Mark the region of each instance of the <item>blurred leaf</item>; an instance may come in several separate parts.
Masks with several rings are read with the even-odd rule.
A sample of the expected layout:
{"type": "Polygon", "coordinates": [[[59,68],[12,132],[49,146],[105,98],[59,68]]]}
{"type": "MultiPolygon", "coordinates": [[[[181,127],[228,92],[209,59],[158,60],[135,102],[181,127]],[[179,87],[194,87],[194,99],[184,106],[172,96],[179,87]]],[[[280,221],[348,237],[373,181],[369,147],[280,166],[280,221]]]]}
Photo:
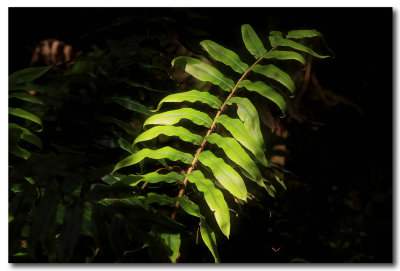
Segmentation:
{"type": "MultiPolygon", "coordinates": [[[[36,123],[40,125],[41,128],[43,127],[42,120],[37,116],[20,108],[15,108],[9,107],[8,110],[9,114],[22,118],[29,120],[36,123]]],[[[39,129],[41,130],[43,129],[39,129]]]]}
{"type": "Polygon", "coordinates": [[[107,103],[112,103],[112,102],[120,104],[123,107],[129,110],[134,111],[148,115],[153,115],[154,113],[150,111],[147,107],[134,100],[124,97],[104,97],[103,100],[107,103]]]}
{"type": "Polygon", "coordinates": [[[28,68],[15,72],[9,76],[9,85],[12,86],[22,84],[26,82],[34,81],[35,80],[42,76],[53,67],[51,66],[44,66],[42,67],[34,67],[28,68]]]}
{"type": "Polygon", "coordinates": [[[58,245],[57,250],[57,255],[61,262],[69,262],[71,259],[75,250],[75,247],[78,241],[81,228],[82,219],[84,207],[83,209],[83,202],[75,201],[72,205],[67,207],[65,211],[64,219],[63,228],[58,245]]]}
{"type": "Polygon", "coordinates": [[[38,97],[31,95],[27,93],[14,93],[9,95],[9,99],[11,98],[15,98],[29,102],[39,104],[44,105],[43,101],[38,98],[38,97]]]}

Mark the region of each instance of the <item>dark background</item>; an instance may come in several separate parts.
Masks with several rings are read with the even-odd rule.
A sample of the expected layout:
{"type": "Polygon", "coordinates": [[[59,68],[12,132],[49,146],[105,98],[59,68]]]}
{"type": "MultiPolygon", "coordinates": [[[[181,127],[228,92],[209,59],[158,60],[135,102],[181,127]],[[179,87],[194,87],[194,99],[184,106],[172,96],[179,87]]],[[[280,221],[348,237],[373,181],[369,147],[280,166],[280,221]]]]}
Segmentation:
{"type": "MultiPolygon", "coordinates": [[[[274,203],[272,219],[267,219],[264,213],[253,211],[247,220],[242,220],[239,227],[228,242],[222,242],[219,248],[222,260],[229,262],[392,262],[393,242],[393,207],[392,203],[393,173],[393,45],[393,10],[389,8],[199,8],[194,10],[208,18],[208,23],[201,26],[217,41],[234,48],[241,45],[240,25],[250,23],[258,33],[265,33],[265,41],[269,30],[316,29],[322,33],[330,47],[335,52],[335,57],[313,63],[313,68],[317,69],[319,82],[324,87],[358,105],[362,109],[363,114],[348,106],[341,105],[327,109],[315,102],[306,103],[313,113],[313,120],[323,123],[323,127],[312,133],[306,125],[295,123],[288,129],[291,135],[288,145],[290,152],[286,167],[298,176],[287,182],[288,190],[274,203]],[[270,247],[281,248],[276,254],[270,247]]],[[[94,43],[101,44],[106,38],[122,36],[130,27],[121,27],[119,31],[107,32],[85,38],[85,34],[110,23],[120,16],[148,12],[149,16],[168,15],[178,9],[158,8],[10,8],[9,13],[9,73],[28,66],[32,53],[28,50],[43,39],[52,38],[62,40],[80,50],[88,51],[94,43]]],[[[185,10],[181,10],[179,19],[185,21],[185,10]]],[[[193,39],[193,45],[199,42],[193,39]]]]}

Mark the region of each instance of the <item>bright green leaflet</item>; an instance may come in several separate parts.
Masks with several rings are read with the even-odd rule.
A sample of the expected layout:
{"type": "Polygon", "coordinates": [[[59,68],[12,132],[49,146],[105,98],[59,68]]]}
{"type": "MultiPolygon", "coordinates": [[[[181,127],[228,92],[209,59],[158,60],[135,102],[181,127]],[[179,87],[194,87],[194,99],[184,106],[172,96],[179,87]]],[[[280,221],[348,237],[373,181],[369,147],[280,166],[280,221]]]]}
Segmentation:
{"type": "Polygon", "coordinates": [[[120,104],[123,107],[129,110],[134,111],[148,115],[153,115],[154,113],[152,112],[145,106],[136,101],[132,100],[128,98],[120,97],[104,97],[103,100],[107,103],[112,103],[112,102],[120,104]]]}
{"type": "Polygon", "coordinates": [[[203,217],[200,212],[199,206],[196,204],[190,201],[188,197],[187,196],[183,196],[181,197],[177,197],[176,199],[179,203],[181,208],[187,213],[193,216],[195,216],[201,218],[203,217]]]}
{"type": "Polygon", "coordinates": [[[300,54],[296,52],[291,51],[287,51],[273,50],[275,51],[271,51],[265,58],[266,59],[270,59],[287,60],[295,60],[303,64],[304,65],[306,65],[306,62],[303,56],[300,54]]]}
{"type": "Polygon", "coordinates": [[[252,134],[256,140],[261,146],[263,150],[265,150],[265,146],[263,137],[261,131],[260,126],[260,122],[258,113],[255,107],[249,99],[241,97],[234,97],[227,101],[227,104],[237,103],[236,104],[238,108],[237,113],[239,117],[243,122],[246,129],[248,133],[252,134]]]}
{"type": "Polygon", "coordinates": [[[185,101],[192,102],[201,102],[207,104],[213,108],[218,109],[222,106],[223,103],[216,97],[212,95],[207,92],[203,92],[196,90],[190,90],[192,91],[183,92],[169,95],[161,100],[156,110],[151,110],[154,112],[158,111],[161,107],[163,103],[168,102],[181,102],[185,101]]]}
{"type": "Polygon", "coordinates": [[[43,101],[42,101],[38,98],[35,96],[31,95],[27,93],[14,93],[9,95],[9,98],[15,98],[29,102],[44,105],[43,101]]]}
{"type": "Polygon", "coordinates": [[[274,65],[270,64],[265,66],[259,65],[255,65],[252,70],[257,73],[261,74],[267,77],[277,81],[286,87],[292,93],[290,94],[294,94],[295,90],[295,84],[289,75],[274,65]]]}
{"type": "Polygon", "coordinates": [[[156,137],[161,134],[163,134],[169,136],[178,136],[181,140],[192,143],[196,145],[200,145],[202,142],[202,137],[198,135],[192,133],[188,130],[182,127],[170,126],[156,126],[140,134],[135,140],[133,144],[134,145],[138,143],[139,142],[150,140],[156,137]]]}
{"type": "Polygon", "coordinates": [[[181,246],[181,240],[180,235],[179,233],[175,234],[167,233],[161,233],[160,235],[161,237],[164,241],[168,248],[170,248],[172,252],[172,255],[169,256],[171,261],[172,262],[176,262],[177,258],[179,254],[180,244],[181,246]]]}
{"type": "Polygon", "coordinates": [[[214,133],[205,138],[209,143],[215,144],[219,147],[223,149],[228,158],[234,162],[248,172],[256,183],[264,188],[263,178],[257,166],[254,162],[241,146],[235,139],[228,137],[223,137],[218,134],[214,133]]]}
{"type": "Polygon", "coordinates": [[[145,158],[159,159],[164,158],[174,161],[180,161],[187,164],[192,164],[193,156],[187,153],[182,152],[175,149],[167,146],[157,150],[143,149],[127,157],[116,164],[112,172],[114,172],[121,168],[129,166],[140,162],[145,158]]]}
{"type": "MultiPolygon", "coordinates": [[[[15,108],[9,107],[8,111],[9,113],[9,114],[22,118],[29,120],[36,123],[40,125],[41,128],[43,127],[41,119],[37,116],[20,108],[15,108]]],[[[38,131],[43,130],[41,129],[38,131]]]]}
{"type": "Polygon", "coordinates": [[[227,78],[216,69],[213,67],[197,59],[192,58],[184,56],[176,57],[172,62],[172,66],[177,65],[184,69],[185,71],[201,81],[207,81],[213,84],[218,86],[222,89],[230,93],[235,84],[231,79],[227,78]]]}
{"type": "Polygon", "coordinates": [[[199,206],[189,200],[187,196],[183,196],[175,199],[180,203],[180,207],[187,213],[193,216],[201,218],[200,219],[200,232],[203,240],[206,245],[209,249],[210,251],[213,255],[216,263],[220,262],[217,249],[217,245],[214,231],[212,229],[206,222],[204,218],[201,214],[200,211],[199,206]]]}
{"type": "Polygon", "coordinates": [[[245,24],[241,26],[242,37],[246,47],[251,54],[257,59],[261,58],[263,55],[267,53],[267,51],[264,47],[260,39],[252,27],[248,24],[245,24]]]}
{"type": "Polygon", "coordinates": [[[39,137],[38,137],[35,135],[29,130],[14,123],[9,123],[9,129],[18,129],[22,131],[20,138],[36,146],[40,149],[41,149],[43,144],[39,137]]]}
{"type": "Polygon", "coordinates": [[[190,108],[183,108],[181,109],[168,111],[154,115],[147,119],[143,125],[144,128],[147,125],[153,124],[164,125],[172,125],[178,123],[182,118],[191,120],[195,124],[204,126],[210,128],[213,121],[207,114],[190,108]]]}
{"type": "Polygon", "coordinates": [[[286,113],[286,103],[283,97],[276,91],[264,83],[260,81],[254,82],[247,80],[243,80],[243,81],[239,83],[238,87],[245,87],[247,90],[256,92],[275,103],[280,109],[281,110],[283,115],[287,114],[286,113]]]}
{"type": "Polygon", "coordinates": [[[222,185],[226,189],[233,195],[240,199],[246,201],[247,191],[246,187],[242,178],[232,167],[225,163],[223,159],[217,157],[210,151],[204,151],[196,155],[196,156],[202,164],[210,168],[213,173],[215,177],[222,185]]]}
{"type": "Polygon", "coordinates": [[[295,30],[289,31],[286,37],[289,38],[301,39],[302,38],[309,38],[321,36],[320,32],[317,31],[313,29],[314,30],[295,30]]]}
{"type": "Polygon", "coordinates": [[[220,115],[216,120],[216,122],[222,124],[232,135],[235,139],[239,141],[242,145],[253,153],[259,162],[260,162],[267,167],[268,163],[265,156],[264,151],[261,146],[251,134],[247,133],[246,129],[243,122],[238,119],[233,119],[225,115],[220,115]]]}
{"type": "Polygon", "coordinates": [[[217,249],[217,244],[215,234],[211,227],[204,221],[206,220],[201,218],[200,228],[200,232],[203,240],[206,245],[209,249],[213,256],[215,261],[215,263],[219,263],[220,261],[217,249]]]}
{"type": "Polygon", "coordinates": [[[205,178],[202,172],[198,170],[196,170],[191,173],[187,175],[189,181],[195,184],[198,190],[204,193],[204,197],[207,203],[210,208],[214,213],[215,218],[221,230],[227,238],[229,238],[230,230],[230,218],[229,209],[227,204],[221,191],[214,187],[213,182],[205,178]]]}
{"type": "Polygon", "coordinates": [[[230,67],[235,71],[241,74],[242,74],[247,71],[249,67],[247,64],[241,61],[239,56],[234,52],[210,40],[205,40],[201,42],[200,43],[200,44],[214,59],[223,63],[230,67]]]}
{"type": "Polygon", "coordinates": [[[310,48],[303,45],[297,42],[290,40],[285,40],[279,45],[282,46],[290,47],[297,50],[303,51],[312,55],[318,58],[326,58],[330,56],[324,56],[320,55],[314,51],[310,48]]]}
{"type": "Polygon", "coordinates": [[[34,81],[35,80],[42,76],[53,67],[51,66],[45,66],[43,67],[34,67],[28,68],[15,72],[9,76],[9,85],[12,86],[25,83],[26,82],[34,81]]]}

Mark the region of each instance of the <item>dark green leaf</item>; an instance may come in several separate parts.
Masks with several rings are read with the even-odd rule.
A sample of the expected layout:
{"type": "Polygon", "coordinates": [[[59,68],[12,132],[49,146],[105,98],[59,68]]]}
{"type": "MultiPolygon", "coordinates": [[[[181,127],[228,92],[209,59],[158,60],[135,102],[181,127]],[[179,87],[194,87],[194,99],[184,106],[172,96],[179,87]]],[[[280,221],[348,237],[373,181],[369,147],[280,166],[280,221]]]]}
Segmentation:
{"type": "Polygon", "coordinates": [[[209,249],[213,256],[215,260],[215,263],[219,263],[220,261],[217,249],[217,246],[215,234],[211,227],[205,222],[205,219],[201,219],[200,228],[200,232],[203,240],[206,245],[209,249]]]}
{"type": "Polygon", "coordinates": [[[15,72],[9,76],[9,84],[10,86],[15,85],[24,84],[22,83],[33,81],[44,75],[44,74],[52,68],[52,66],[45,66],[43,67],[34,67],[28,68],[15,72]]]}
{"type": "Polygon", "coordinates": [[[263,55],[267,53],[267,51],[264,47],[260,39],[254,30],[250,25],[246,24],[243,24],[241,28],[242,33],[242,37],[246,47],[251,54],[257,59],[261,58],[263,55]]]}
{"type": "Polygon", "coordinates": [[[31,95],[27,93],[14,93],[9,95],[9,98],[15,98],[29,102],[44,105],[43,101],[41,100],[35,96],[31,95]]]}
{"type": "Polygon", "coordinates": [[[9,107],[9,111],[8,109],[9,114],[22,118],[29,120],[36,123],[40,125],[41,129],[43,127],[42,122],[42,120],[37,116],[20,108],[15,108],[9,107]]]}
{"type": "Polygon", "coordinates": [[[124,97],[104,97],[103,100],[107,103],[112,103],[112,102],[120,104],[123,107],[129,110],[134,111],[148,115],[153,115],[154,113],[150,111],[147,107],[134,100],[124,97]]]}
{"type": "Polygon", "coordinates": [[[269,37],[270,42],[272,47],[275,47],[284,40],[282,36],[282,33],[279,31],[271,31],[269,37]]]}

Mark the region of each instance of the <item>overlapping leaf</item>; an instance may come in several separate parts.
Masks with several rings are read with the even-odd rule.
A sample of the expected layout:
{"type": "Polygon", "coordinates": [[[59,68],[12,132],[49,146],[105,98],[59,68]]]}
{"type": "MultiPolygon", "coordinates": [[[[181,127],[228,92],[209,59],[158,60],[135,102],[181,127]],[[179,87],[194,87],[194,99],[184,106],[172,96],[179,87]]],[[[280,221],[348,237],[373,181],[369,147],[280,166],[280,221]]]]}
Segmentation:
{"type": "Polygon", "coordinates": [[[187,175],[189,181],[195,184],[198,190],[204,193],[204,197],[208,205],[213,212],[217,222],[222,232],[229,238],[230,230],[230,219],[228,206],[223,196],[222,192],[215,187],[212,181],[205,178],[201,171],[196,170],[191,173],[187,175]]]}
{"type": "Polygon", "coordinates": [[[189,108],[183,108],[181,109],[173,110],[158,114],[154,115],[147,119],[143,125],[144,127],[151,124],[164,125],[172,125],[178,123],[182,119],[187,119],[198,125],[201,125],[210,128],[213,121],[207,114],[200,111],[189,108]]]}
{"type": "Polygon", "coordinates": [[[200,145],[202,142],[202,137],[196,134],[191,133],[190,131],[182,127],[171,126],[167,125],[168,126],[157,126],[153,127],[150,129],[145,131],[138,136],[135,140],[133,144],[134,145],[140,142],[150,140],[162,134],[169,136],[178,136],[181,140],[192,143],[196,145],[200,145]]]}
{"type": "Polygon", "coordinates": [[[258,142],[255,139],[251,134],[247,133],[246,129],[242,121],[237,119],[233,119],[225,115],[220,115],[216,120],[216,122],[221,124],[231,133],[233,137],[237,140],[246,148],[253,153],[259,162],[266,166],[267,162],[262,145],[258,142]]]}
{"type": "Polygon", "coordinates": [[[174,59],[171,66],[177,65],[184,69],[185,71],[201,81],[208,81],[226,91],[231,92],[231,91],[235,84],[231,79],[227,78],[215,68],[197,59],[192,58],[184,56],[181,56],[174,59]]]}
{"type": "Polygon", "coordinates": [[[116,164],[112,172],[114,172],[121,168],[136,164],[146,158],[159,159],[164,159],[162,158],[168,159],[174,161],[180,161],[187,164],[192,164],[193,156],[187,153],[182,152],[175,149],[167,146],[157,150],[143,149],[127,157],[116,164]]]}
{"type": "Polygon", "coordinates": [[[29,120],[38,124],[41,128],[43,127],[42,120],[37,116],[21,108],[15,108],[9,107],[8,111],[9,113],[9,114],[22,118],[29,120]]]}
{"type": "Polygon", "coordinates": [[[234,52],[212,41],[208,40],[203,40],[200,44],[214,59],[223,63],[229,66],[235,71],[241,74],[242,74],[247,71],[249,67],[246,63],[242,62],[239,56],[234,52]]]}
{"type": "Polygon", "coordinates": [[[203,92],[196,90],[190,90],[192,91],[183,92],[169,95],[161,100],[156,110],[152,110],[154,112],[158,111],[161,107],[163,103],[168,102],[181,102],[185,101],[192,102],[201,102],[207,104],[213,108],[218,109],[222,106],[223,103],[216,97],[212,95],[207,92],[203,92]]]}
{"type": "Polygon", "coordinates": [[[223,159],[217,157],[210,151],[204,151],[196,155],[196,156],[202,164],[210,168],[213,173],[215,177],[222,185],[226,189],[233,195],[242,200],[246,200],[247,195],[247,191],[246,187],[242,178],[232,167],[225,163],[223,159]]]}
{"type": "Polygon", "coordinates": [[[306,65],[306,62],[303,56],[297,52],[289,51],[273,50],[275,51],[271,51],[268,55],[266,55],[265,59],[269,59],[288,60],[295,60],[299,62],[304,65],[306,65]]]}
{"type": "Polygon", "coordinates": [[[293,94],[295,90],[295,84],[289,75],[274,65],[272,64],[271,64],[263,66],[261,65],[256,65],[251,69],[255,72],[277,81],[283,85],[293,94]]]}
{"type": "Polygon", "coordinates": [[[39,137],[38,137],[29,130],[14,123],[9,123],[9,129],[17,129],[21,130],[21,133],[20,138],[36,146],[40,149],[41,149],[43,144],[39,137]]]}
{"type": "Polygon", "coordinates": [[[254,91],[275,103],[280,109],[285,116],[286,110],[286,103],[283,97],[276,91],[264,83],[260,81],[254,82],[247,80],[243,80],[237,85],[240,87],[244,87],[250,91],[254,91]]]}
{"type": "Polygon", "coordinates": [[[256,140],[256,141],[260,143],[263,149],[265,149],[264,139],[263,138],[260,127],[260,121],[258,113],[256,109],[249,99],[241,97],[233,97],[227,101],[227,104],[237,103],[236,104],[238,108],[237,113],[239,117],[242,121],[248,133],[250,133],[256,140]]]}
{"type": "Polygon", "coordinates": [[[214,133],[205,138],[209,143],[215,144],[219,147],[223,149],[228,158],[234,162],[248,172],[254,181],[261,186],[265,187],[262,176],[257,166],[241,146],[235,139],[228,137],[223,137],[218,134],[214,133]]]}

